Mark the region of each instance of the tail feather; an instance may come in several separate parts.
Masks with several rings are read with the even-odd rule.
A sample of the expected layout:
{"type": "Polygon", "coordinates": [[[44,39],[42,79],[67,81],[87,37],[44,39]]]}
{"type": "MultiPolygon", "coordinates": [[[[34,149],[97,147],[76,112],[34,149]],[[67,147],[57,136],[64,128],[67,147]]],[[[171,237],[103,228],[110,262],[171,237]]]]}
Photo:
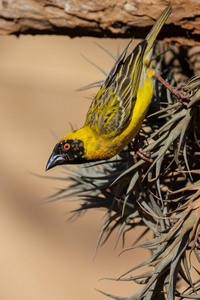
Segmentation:
{"type": "Polygon", "coordinates": [[[168,5],[162,13],[154,25],[149,33],[146,37],[146,39],[148,43],[145,53],[145,57],[149,58],[149,54],[151,51],[155,41],[161,29],[168,18],[172,12],[173,10],[171,5],[168,5]]]}

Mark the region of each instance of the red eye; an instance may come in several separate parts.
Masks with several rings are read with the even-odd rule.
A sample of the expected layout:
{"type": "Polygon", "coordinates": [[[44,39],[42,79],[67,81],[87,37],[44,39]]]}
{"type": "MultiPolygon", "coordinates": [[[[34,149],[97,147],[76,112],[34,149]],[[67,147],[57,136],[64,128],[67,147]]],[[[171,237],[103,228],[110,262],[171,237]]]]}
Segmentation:
{"type": "Polygon", "coordinates": [[[64,144],[63,148],[66,150],[69,150],[70,149],[70,145],[71,144],[68,143],[64,144]]]}

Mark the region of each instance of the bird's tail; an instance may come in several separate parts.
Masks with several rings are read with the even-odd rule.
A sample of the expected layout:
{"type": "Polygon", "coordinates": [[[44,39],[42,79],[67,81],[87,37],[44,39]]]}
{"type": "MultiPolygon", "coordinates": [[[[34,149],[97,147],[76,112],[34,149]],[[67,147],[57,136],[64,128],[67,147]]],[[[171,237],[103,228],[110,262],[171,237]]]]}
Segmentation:
{"type": "Polygon", "coordinates": [[[168,5],[162,13],[154,25],[149,33],[146,37],[147,43],[148,43],[147,48],[146,48],[144,57],[150,61],[152,50],[152,48],[157,37],[161,29],[168,18],[172,12],[173,10],[171,5],[168,5]]]}

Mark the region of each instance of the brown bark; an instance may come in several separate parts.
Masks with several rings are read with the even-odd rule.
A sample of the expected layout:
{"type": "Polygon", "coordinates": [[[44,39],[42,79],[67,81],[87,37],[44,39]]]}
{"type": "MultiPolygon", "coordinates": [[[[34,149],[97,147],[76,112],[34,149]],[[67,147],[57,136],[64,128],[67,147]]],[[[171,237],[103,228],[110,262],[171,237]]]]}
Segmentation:
{"type": "MultiPolygon", "coordinates": [[[[161,0],[100,0],[12,0],[0,0],[0,34],[13,34],[17,35],[24,34],[59,34],[68,35],[72,37],[78,36],[115,37],[127,37],[144,38],[147,33],[169,1],[161,0]]],[[[184,0],[171,0],[174,11],[167,22],[159,36],[162,39],[188,45],[200,44],[200,4],[199,0],[188,1],[184,0]]]]}

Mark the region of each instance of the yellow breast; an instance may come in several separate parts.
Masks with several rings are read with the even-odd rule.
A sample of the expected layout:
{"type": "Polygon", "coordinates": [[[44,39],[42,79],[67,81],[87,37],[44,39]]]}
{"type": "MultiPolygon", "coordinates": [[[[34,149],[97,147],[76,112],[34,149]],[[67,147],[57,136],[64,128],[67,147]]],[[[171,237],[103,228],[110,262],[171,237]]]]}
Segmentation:
{"type": "Polygon", "coordinates": [[[146,115],[153,93],[153,87],[151,79],[147,78],[144,82],[143,86],[138,89],[137,98],[133,111],[131,120],[129,124],[118,136],[113,139],[113,143],[115,144],[119,144],[120,148],[119,152],[123,149],[125,145],[126,145],[135,137],[139,130],[146,115]]]}

